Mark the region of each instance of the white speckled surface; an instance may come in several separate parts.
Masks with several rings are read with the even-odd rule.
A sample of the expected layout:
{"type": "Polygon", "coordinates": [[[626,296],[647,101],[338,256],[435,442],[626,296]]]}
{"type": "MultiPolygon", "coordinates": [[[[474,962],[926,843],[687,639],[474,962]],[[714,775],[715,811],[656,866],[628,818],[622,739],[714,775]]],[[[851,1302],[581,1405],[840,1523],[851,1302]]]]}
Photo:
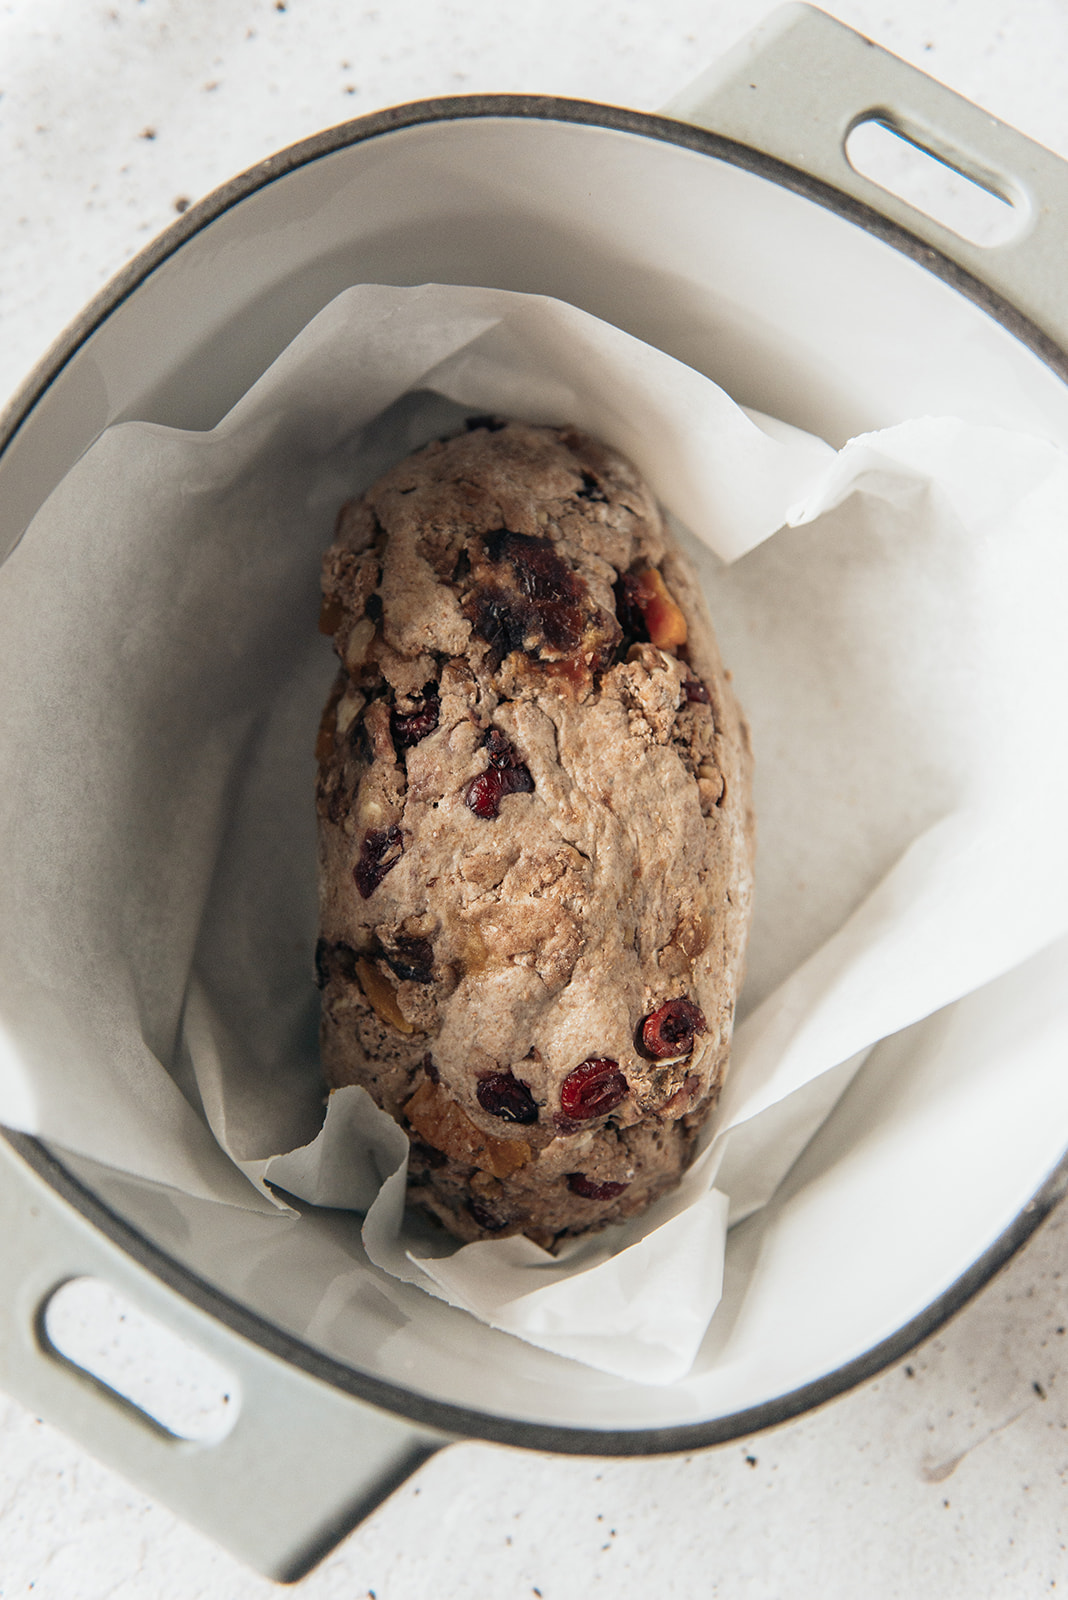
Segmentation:
{"type": "MultiPolygon", "coordinates": [[[[754,1439],[688,1458],[610,1462],[556,1459],[463,1444],[437,1457],[294,1591],[308,1600],[403,1600],[536,1595],[552,1600],[611,1594],[617,1600],[715,1595],[721,1600],[855,1597],[1024,1600],[1068,1587],[1068,1299],[1060,1269],[1068,1220],[1062,1210],[954,1322],[904,1363],[819,1412],[754,1439]]],[[[550,92],[653,109],[767,14],[767,0],[540,0],[520,10],[466,0],[400,0],[378,6],[322,0],[0,0],[0,404],[106,279],[191,201],[270,152],[334,122],[407,99],[474,91],[550,92]]],[[[32,1593],[36,1600],[246,1600],[276,1592],[14,1404],[0,1401],[0,1600],[32,1593]]],[[[1068,158],[1068,11],[1063,0],[837,0],[836,14],[1068,158]]]]}

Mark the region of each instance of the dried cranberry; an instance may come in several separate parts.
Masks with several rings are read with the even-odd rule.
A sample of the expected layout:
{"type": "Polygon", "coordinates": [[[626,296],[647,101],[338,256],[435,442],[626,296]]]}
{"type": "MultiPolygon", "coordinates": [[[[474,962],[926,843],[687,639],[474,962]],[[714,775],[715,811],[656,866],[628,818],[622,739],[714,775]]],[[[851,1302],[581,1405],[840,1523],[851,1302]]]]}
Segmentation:
{"type": "Polygon", "coordinates": [[[490,731],[486,746],[490,766],[469,783],[464,794],[465,803],[476,815],[485,820],[493,820],[499,816],[500,804],[504,796],[515,793],[530,793],[534,791],[534,783],[528,768],[520,762],[518,754],[502,732],[495,728],[490,731]]]}
{"type": "Polygon", "coordinates": [[[499,770],[503,770],[519,765],[518,753],[502,731],[495,727],[491,727],[486,742],[487,757],[491,766],[499,770]]]}
{"type": "Polygon", "coordinates": [[[485,820],[492,820],[498,818],[501,800],[508,794],[533,792],[534,784],[529,772],[524,766],[504,771],[498,771],[491,769],[472,780],[465,793],[465,802],[476,815],[485,820]]]}
{"type": "Polygon", "coordinates": [[[549,539],[499,529],[486,536],[485,547],[488,558],[495,564],[507,560],[512,568],[519,591],[535,604],[557,605],[579,603],[585,596],[585,585],[549,539]]]}
{"type": "Polygon", "coordinates": [[[470,1198],[467,1203],[467,1209],[478,1226],[489,1232],[498,1232],[509,1225],[506,1219],[501,1219],[495,1216],[485,1205],[475,1198],[470,1198]]]}
{"type": "Polygon", "coordinates": [[[539,1113],[529,1087],[510,1072],[496,1072],[480,1078],[476,1088],[476,1094],[480,1105],[487,1113],[505,1121],[527,1125],[537,1122],[539,1113]]]}
{"type": "Polygon", "coordinates": [[[410,748],[419,742],[438,727],[440,712],[440,702],[436,684],[429,684],[424,688],[421,700],[412,712],[403,715],[393,711],[390,718],[391,733],[395,746],[401,750],[410,748]]]}
{"type": "Polygon", "coordinates": [[[498,529],[483,539],[487,561],[497,570],[489,582],[485,578],[469,596],[463,608],[479,634],[488,642],[497,664],[513,651],[530,649],[539,656],[546,647],[553,652],[573,653],[580,645],[592,613],[588,587],[548,539],[498,529]]]}
{"type": "Polygon", "coordinates": [[[639,602],[640,583],[636,573],[622,573],[613,588],[616,615],[623,634],[621,652],[624,656],[632,643],[649,643],[649,636],[644,610],[639,602]]]}
{"type": "Polygon", "coordinates": [[[684,997],[667,1001],[641,1021],[636,1032],[636,1045],[640,1053],[651,1059],[658,1060],[688,1055],[693,1047],[695,1033],[706,1031],[707,1025],[703,1013],[695,1003],[684,997]]]}
{"type": "Polygon", "coordinates": [[[697,679],[687,679],[681,684],[687,702],[709,704],[711,700],[710,692],[704,683],[697,679]]]}
{"type": "Polygon", "coordinates": [[[490,667],[494,672],[513,650],[522,650],[527,633],[525,613],[514,605],[510,597],[497,588],[476,589],[467,599],[464,609],[476,631],[490,646],[490,667]]]}
{"type": "Polygon", "coordinates": [[[369,831],[364,838],[359,859],[352,873],[362,898],[367,899],[386,875],[396,864],[402,853],[401,831],[398,825],[394,824],[383,830],[369,831]]]}
{"type": "Polygon", "coordinates": [[[627,1096],[629,1087],[617,1061],[603,1058],[589,1058],[570,1072],[561,1087],[561,1107],[564,1117],[571,1121],[583,1121],[606,1114],[616,1108],[627,1096]]]}
{"type": "Polygon", "coordinates": [[[429,940],[399,936],[395,940],[396,950],[383,950],[384,958],[399,978],[424,984],[432,982],[433,950],[429,940]]]}
{"type": "Polygon", "coordinates": [[[606,1201],[615,1199],[629,1187],[628,1182],[612,1182],[597,1183],[581,1173],[572,1173],[567,1176],[568,1188],[574,1193],[586,1199],[597,1201],[606,1201]]]}

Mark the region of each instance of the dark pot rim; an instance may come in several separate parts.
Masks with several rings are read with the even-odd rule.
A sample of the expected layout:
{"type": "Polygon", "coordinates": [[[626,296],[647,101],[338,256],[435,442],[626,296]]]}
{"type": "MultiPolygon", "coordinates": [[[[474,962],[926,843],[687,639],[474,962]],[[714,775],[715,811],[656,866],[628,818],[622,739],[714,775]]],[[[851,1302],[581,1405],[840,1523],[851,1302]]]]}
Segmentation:
{"type": "MultiPolygon", "coordinates": [[[[882,1371],[936,1331],[974,1296],[1027,1240],[1068,1189],[1068,1150],[1010,1225],[956,1281],[891,1336],[821,1378],[753,1407],[702,1422],[661,1427],[604,1429],[546,1424],[488,1413],[428,1397],[361,1372],[289,1334],[174,1259],[104,1203],[39,1138],[0,1129],[7,1142],[45,1183],[140,1265],[201,1310],[276,1357],[365,1402],[443,1434],[563,1454],[630,1456],[689,1452],[743,1438],[821,1406],[882,1371]]],[[[774,182],[857,224],[933,273],[989,314],[1061,377],[1068,381],[1068,356],[1057,343],[984,282],[881,213],[803,172],[737,141],[667,117],[583,101],[527,95],[473,95],[412,102],[331,127],[268,158],[212,192],[158,236],[102,289],[53,345],[0,415],[0,456],[4,453],[43,395],[84,342],[161,264],[224,212],[286,174],[341,149],[397,131],[435,122],[504,118],[588,125],[662,141],[722,160],[774,182]]]]}

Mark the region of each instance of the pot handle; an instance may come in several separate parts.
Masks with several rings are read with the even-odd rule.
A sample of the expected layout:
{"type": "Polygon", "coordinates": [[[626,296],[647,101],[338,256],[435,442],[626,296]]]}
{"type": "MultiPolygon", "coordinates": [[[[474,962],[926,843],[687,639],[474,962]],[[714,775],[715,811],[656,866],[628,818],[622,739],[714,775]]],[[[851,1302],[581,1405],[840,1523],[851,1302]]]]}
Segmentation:
{"type": "Polygon", "coordinates": [[[1002,297],[1060,348],[1051,355],[1063,370],[1068,342],[1068,301],[1064,269],[1068,244],[1068,163],[838,21],[808,4],[787,4],[663,107],[663,113],[746,144],[833,187],[907,230],[1002,297]],[[854,128],[867,121],[878,121],[1018,209],[1021,226],[1009,242],[987,246],[972,243],[855,170],[846,155],[845,142],[854,128]]]}
{"type": "Polygon", "coordinates": [[[34,1169],[50,1160],[37,1141],[4,1131],[0,1146],[0,1383],[13,1397],[259,1573],[279,1582],[295,1582],[448,1439],[345,1394],[232,1330],[139,1263],[68,1202],[34,1169]],[[63,1284],[86,1276],[104,1281],[151,1317],[214,1359],[233,1377],[237,1418],[223,1438],[199,1441],[178,1438],[119,1394],[59,1354],[50,1344],[43,1322],[48,1302],[63,1284]],[[33,1156],[32,1168],[17,1152],[33,1156]]]}

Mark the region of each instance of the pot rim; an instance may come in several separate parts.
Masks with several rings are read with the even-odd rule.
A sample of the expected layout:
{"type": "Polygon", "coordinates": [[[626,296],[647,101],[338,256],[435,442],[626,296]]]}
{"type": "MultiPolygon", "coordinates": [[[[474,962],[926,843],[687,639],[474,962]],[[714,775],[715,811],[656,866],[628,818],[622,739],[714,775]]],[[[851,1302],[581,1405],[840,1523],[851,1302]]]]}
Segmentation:
{"type": "MultiPolygon", "coordinates": [[[[0,1134],[38,1176],[136,1262],[197,1307],[274,1356],[359,1399],[443,1434],[556,1453],[607,1457],[684,1453],[747,1437],[823,1405],[895,1363],[957,1313],[1020,1248],[1068,1190],[1068,1149],[1004,1232],[951,1285],[892,1335],[818,1379],[744,1410],[701,1422],[646,1428],[571,1427],[503,1416],[428,1397],[360,1371],[306,1343],[220,1290],[168,1254],[106,1204],[40,1138],[2,1128],[0,1134]]],[[[984,310],[1067,382],[1068,353],[1001,294],[896,222],[823,181],[739,141],[665,116],[574,99],[526,95],[470,95],[415,101],[332,126],[269,157],[219,187],[176,220],[110,280],[52,345],[0,413],[1,457],[52,383],[93,332],[163,263],[224,212],[277,179],[338,150],[395,132],[435,122],[506,118],[593,126],[659,140],[716,158],[787,188],[860,226],[934,274],[984,310]]]]}
{"type": "Polygon", "coordinates": [[[0,457],[42,396],[77,350],[129,295],[191,238],[236,204],[283,176],[336,151],[394,132],[434,122],[505,118],[518,120],[561,121],[650,137],[720,159],[778,184],[857,224],[930,271],[987,312],[1068,383],[1068,351],[981,278],[876,209],[796,167],[740,141],[664,115],[565,97],[512,94],[479,94],[412,101],[337,124],[283,149],[219,186],[173,222],[112,277],[58,337],[0,410],[0,457]]]}

